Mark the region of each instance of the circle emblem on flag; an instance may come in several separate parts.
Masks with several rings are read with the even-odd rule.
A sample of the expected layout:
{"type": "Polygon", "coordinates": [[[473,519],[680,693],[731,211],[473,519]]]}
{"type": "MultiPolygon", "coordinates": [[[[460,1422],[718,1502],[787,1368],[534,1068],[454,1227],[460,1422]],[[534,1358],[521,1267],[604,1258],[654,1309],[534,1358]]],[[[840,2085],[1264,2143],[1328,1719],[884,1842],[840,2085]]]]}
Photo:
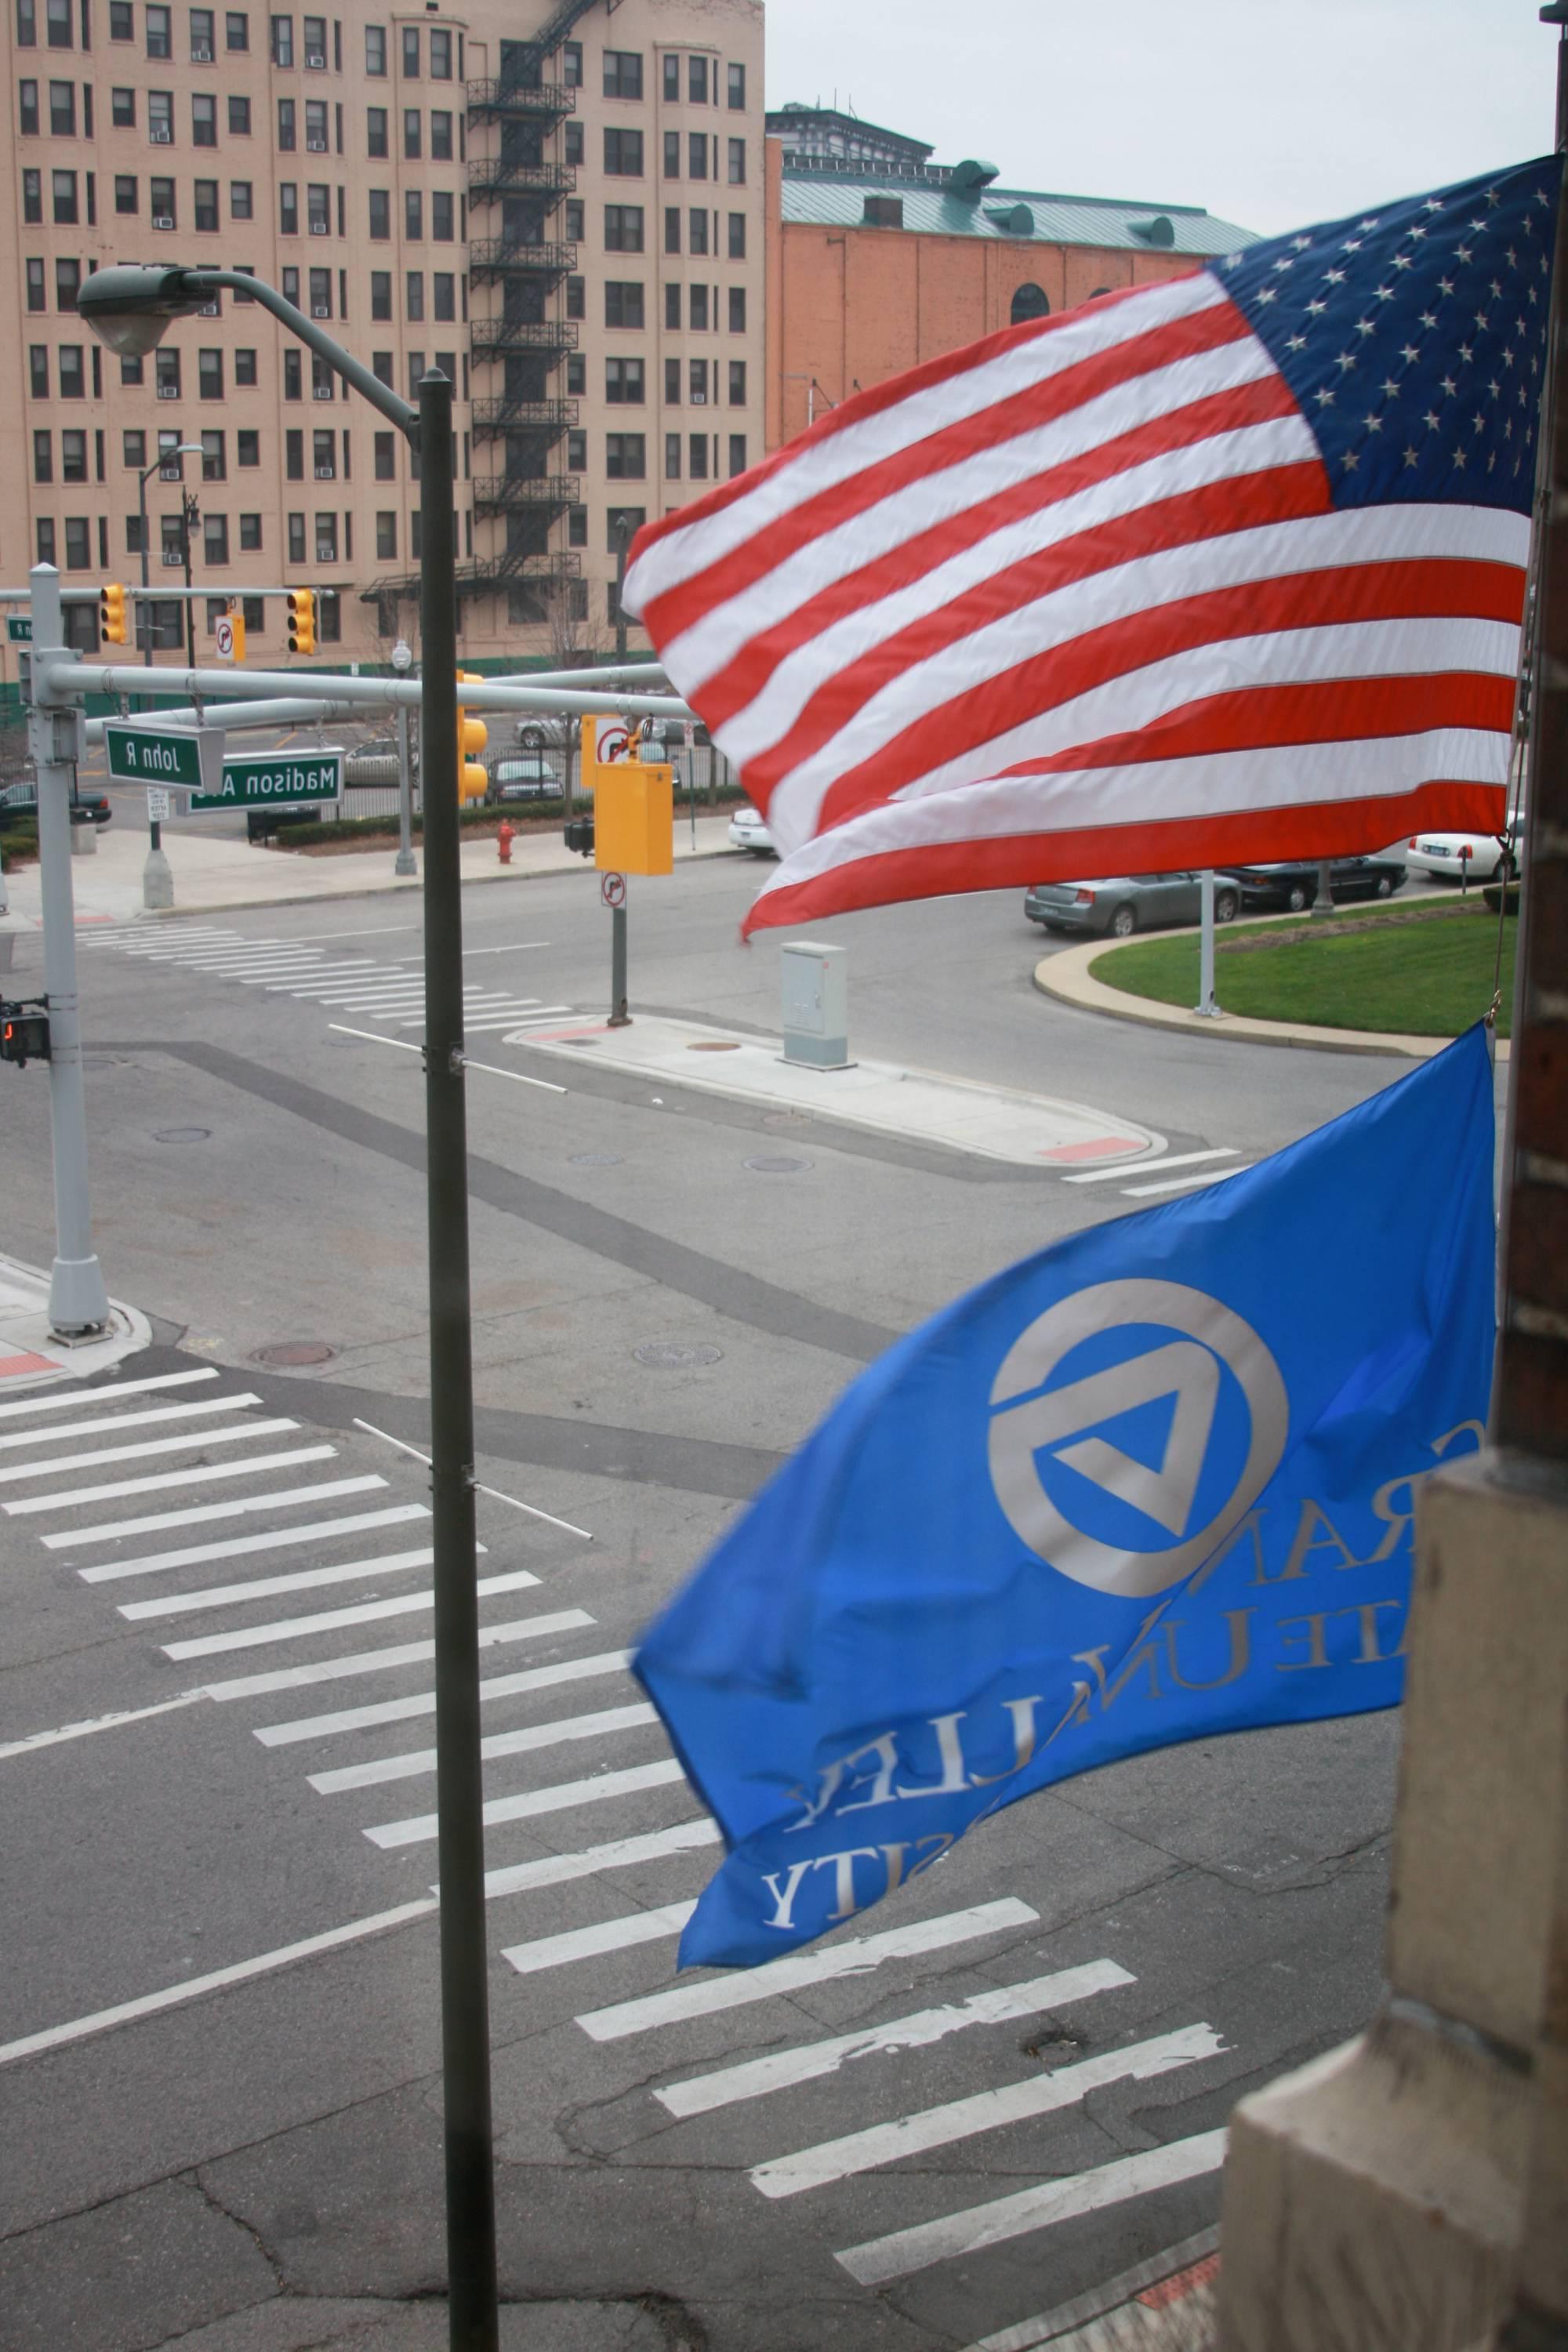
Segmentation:
{"type": "Polygon", "coordinates": [[[1001,1508],[1020,1540],[1064,1576],[1103,1591],[1138,1598],[1167,1590],[1207,1559],[1238,1526],[1279,1464],[1289,1430],[1289,1397],[1274,1356],[1249,1324],[1205,1291],[1159,1279],[1132,1279],[1092,1285],[1059,1301],[1031,1322],[1008,1351],[992,1386],[988,1454],[991,1478],[1001,1508]]]}

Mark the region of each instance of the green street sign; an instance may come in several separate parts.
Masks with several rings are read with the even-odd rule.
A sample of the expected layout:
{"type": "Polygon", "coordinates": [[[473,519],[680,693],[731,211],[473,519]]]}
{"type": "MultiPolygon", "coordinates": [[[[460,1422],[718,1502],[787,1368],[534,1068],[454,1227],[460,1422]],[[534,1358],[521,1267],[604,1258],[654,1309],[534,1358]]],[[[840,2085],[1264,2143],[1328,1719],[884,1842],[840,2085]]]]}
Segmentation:
{"type": "Polygon", "coordinates": [[[342,751],[338,748],[305,753],[281,752],[265,756],[233,757],[224,760],[221,790],[192,796],[190,806],[192,814],[235,808],[300,805],[336,800],[342,793],[342,751]]]}
{"type": "Polygon", "coordinates": [[[222,767],[223,730],[212,728],[163,729],[106,721],[104,730],[110,778],[141,784],[176,785],[198,792],[216,789],[222,767]]]}
{"type": "Polygon", "coordinates": [[[7,615],[7,638],[12,643],[28,643],[32,641],[33,625],[31,617],[25,615],[7,615]]]}

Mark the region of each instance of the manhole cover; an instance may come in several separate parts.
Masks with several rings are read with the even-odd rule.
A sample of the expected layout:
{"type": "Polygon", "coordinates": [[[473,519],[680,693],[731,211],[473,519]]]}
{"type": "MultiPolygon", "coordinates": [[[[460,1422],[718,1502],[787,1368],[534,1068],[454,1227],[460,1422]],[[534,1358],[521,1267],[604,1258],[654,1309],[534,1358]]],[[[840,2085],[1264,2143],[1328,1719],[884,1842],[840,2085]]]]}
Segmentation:
{"type": "Polygon", "coordinates": [[[687,1049],[694,1052],[719,1053],[739,1050],[739,1041],[710,1040],[689,1042],[687,1049]]]}
{"type": "Polygon", "coordinates": [[[271,1368],[297,1368],[319,1365],[332,1360],[337,1351],[331,1346],[317,1341],[301,1340],[269,1344],[255,1351],[252,1360],[271,1368]]]}
{"type": "Polygon", "coordinates": [[[756,1172],[775,1173],[797,1172],[809,1169],[812,1164],[809,1160],[796,1157],[783,1155],[758,1155],[747,1158],[744,1163],[746,1168],[756,1172]]]}
{"type": "Polygon", "coordinates": [[[183,1144],[191,1143],[210,1139],[211,1130],[202,1127],[178,1127],[154,1131],[153,1139],[165,1144],[183,1144]]]}
{"type": "Polygon", "coordinates": [[[590,1167],[608,1167],[623,1164],[619,1155],[598,1152],[584,1152],[571,1155],[571,1164],[590,1167]]]}
{"type": "Polygon", "coordinates": [[[711,1364],[721,1360],[722,1351],[714,1347],[670,1342],[649,1342],[636,1348],[633,1351],[635,1360],[647,1366],[658,1369],[678,1369],[711,1364]]]}
{"type": "Polygon", "coordinates": [[[763,1114],[760,1121],[761,1127],[772,1130],[798,1130],[810,1125],[810,1115],[800,1111],[790,1110],[763,1114]]]}

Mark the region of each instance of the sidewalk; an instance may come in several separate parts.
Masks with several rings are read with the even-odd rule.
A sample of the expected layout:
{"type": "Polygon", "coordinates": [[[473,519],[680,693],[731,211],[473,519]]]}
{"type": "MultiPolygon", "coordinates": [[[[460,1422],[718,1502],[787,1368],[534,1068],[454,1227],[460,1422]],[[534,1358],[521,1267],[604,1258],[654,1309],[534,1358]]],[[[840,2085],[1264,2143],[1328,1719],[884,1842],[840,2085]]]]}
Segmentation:
{"type": "Polygon", "coordinates": [[[0,1255],[0,1396],[9,1397],[62,1379],[84,1380],[107,1370],[124,1357],[149,1346],[152,1334],[145,1318],[134,1309],[111,1301],[111,1326],[102,1339],[68,1344],[49,1336],[47,1309],[49,1274],[0,1255]]]}
{"type": "MultiPolygon", "coordinates": [[[[395,839],[378,841],[369,848],[312,856],[165,828],[163,843],[174,873],[175,905],[166,912],[173,917],[420,889],[421,878],[395,877],[395,839]]],[[[161,919],[143,910],[142,877],[148,848],[146,830],[121,823],[118,817],[98,833],[95,855],[72,859],[71,875],[78,925],[116,924],[161,919]]],[[[530,879],[544,874],[580,869],[584,860],[566,850],[559,825],[546,832],[516,834],[510,866],[500,865],[494,837],[465,842],[459,853],[463,884],[530,879]]],[[[677,814],[674,847],[677,861],[728,854],[729,809],[696,819],[695,833],[683,812],[677,814]]],[[[5,877],[14,919],[31,929],[41,928],[39,868],[35,863],[5,877]]]]}

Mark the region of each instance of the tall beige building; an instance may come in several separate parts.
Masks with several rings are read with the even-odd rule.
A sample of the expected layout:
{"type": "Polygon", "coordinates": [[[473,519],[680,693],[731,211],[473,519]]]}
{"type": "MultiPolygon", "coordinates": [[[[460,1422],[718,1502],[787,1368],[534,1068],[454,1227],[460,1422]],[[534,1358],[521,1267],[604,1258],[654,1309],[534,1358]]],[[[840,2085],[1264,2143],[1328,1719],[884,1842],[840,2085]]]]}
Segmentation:
{"type": "MultiPolygon", "coordinates": [[[[763,293],[763,0],[520,0],[319,16],[124,0],[6,0],[13,99],[6,144],[12,220],[0,258],[0,305],[17,325],[0,402],[0,578],[16,585],[37,559],[58,563],[68,585],[140,580],[143,469],[151,583],[184,584],[186,501],[198,509],[190,537],[199,659],[226,599],[244,599],[251,661],[286,659],[284,606],[247,591],[295,583],[319,592],[319,638],[328,656],[376,660],[417,627],[418,490],[405,444],[258,307],[229,297],[173,330],[146,362],[115,360],[79,320],[75,293],[93,268],[119,261],[225,266],[264,276],[405,394],[432,360],[454,378],[458,442],[460,648],[470,660],[613,645],[618,529],[667,512],[762,456],[763,293]],[[158,462],[184,443],[203,454],[158,462]]],[[[183,609],[171,599],[154,609],[154,646],[174,656],[183,609]]],[[[96,615],[79,606],[72,633],[95,645],[96,615]]]]}

